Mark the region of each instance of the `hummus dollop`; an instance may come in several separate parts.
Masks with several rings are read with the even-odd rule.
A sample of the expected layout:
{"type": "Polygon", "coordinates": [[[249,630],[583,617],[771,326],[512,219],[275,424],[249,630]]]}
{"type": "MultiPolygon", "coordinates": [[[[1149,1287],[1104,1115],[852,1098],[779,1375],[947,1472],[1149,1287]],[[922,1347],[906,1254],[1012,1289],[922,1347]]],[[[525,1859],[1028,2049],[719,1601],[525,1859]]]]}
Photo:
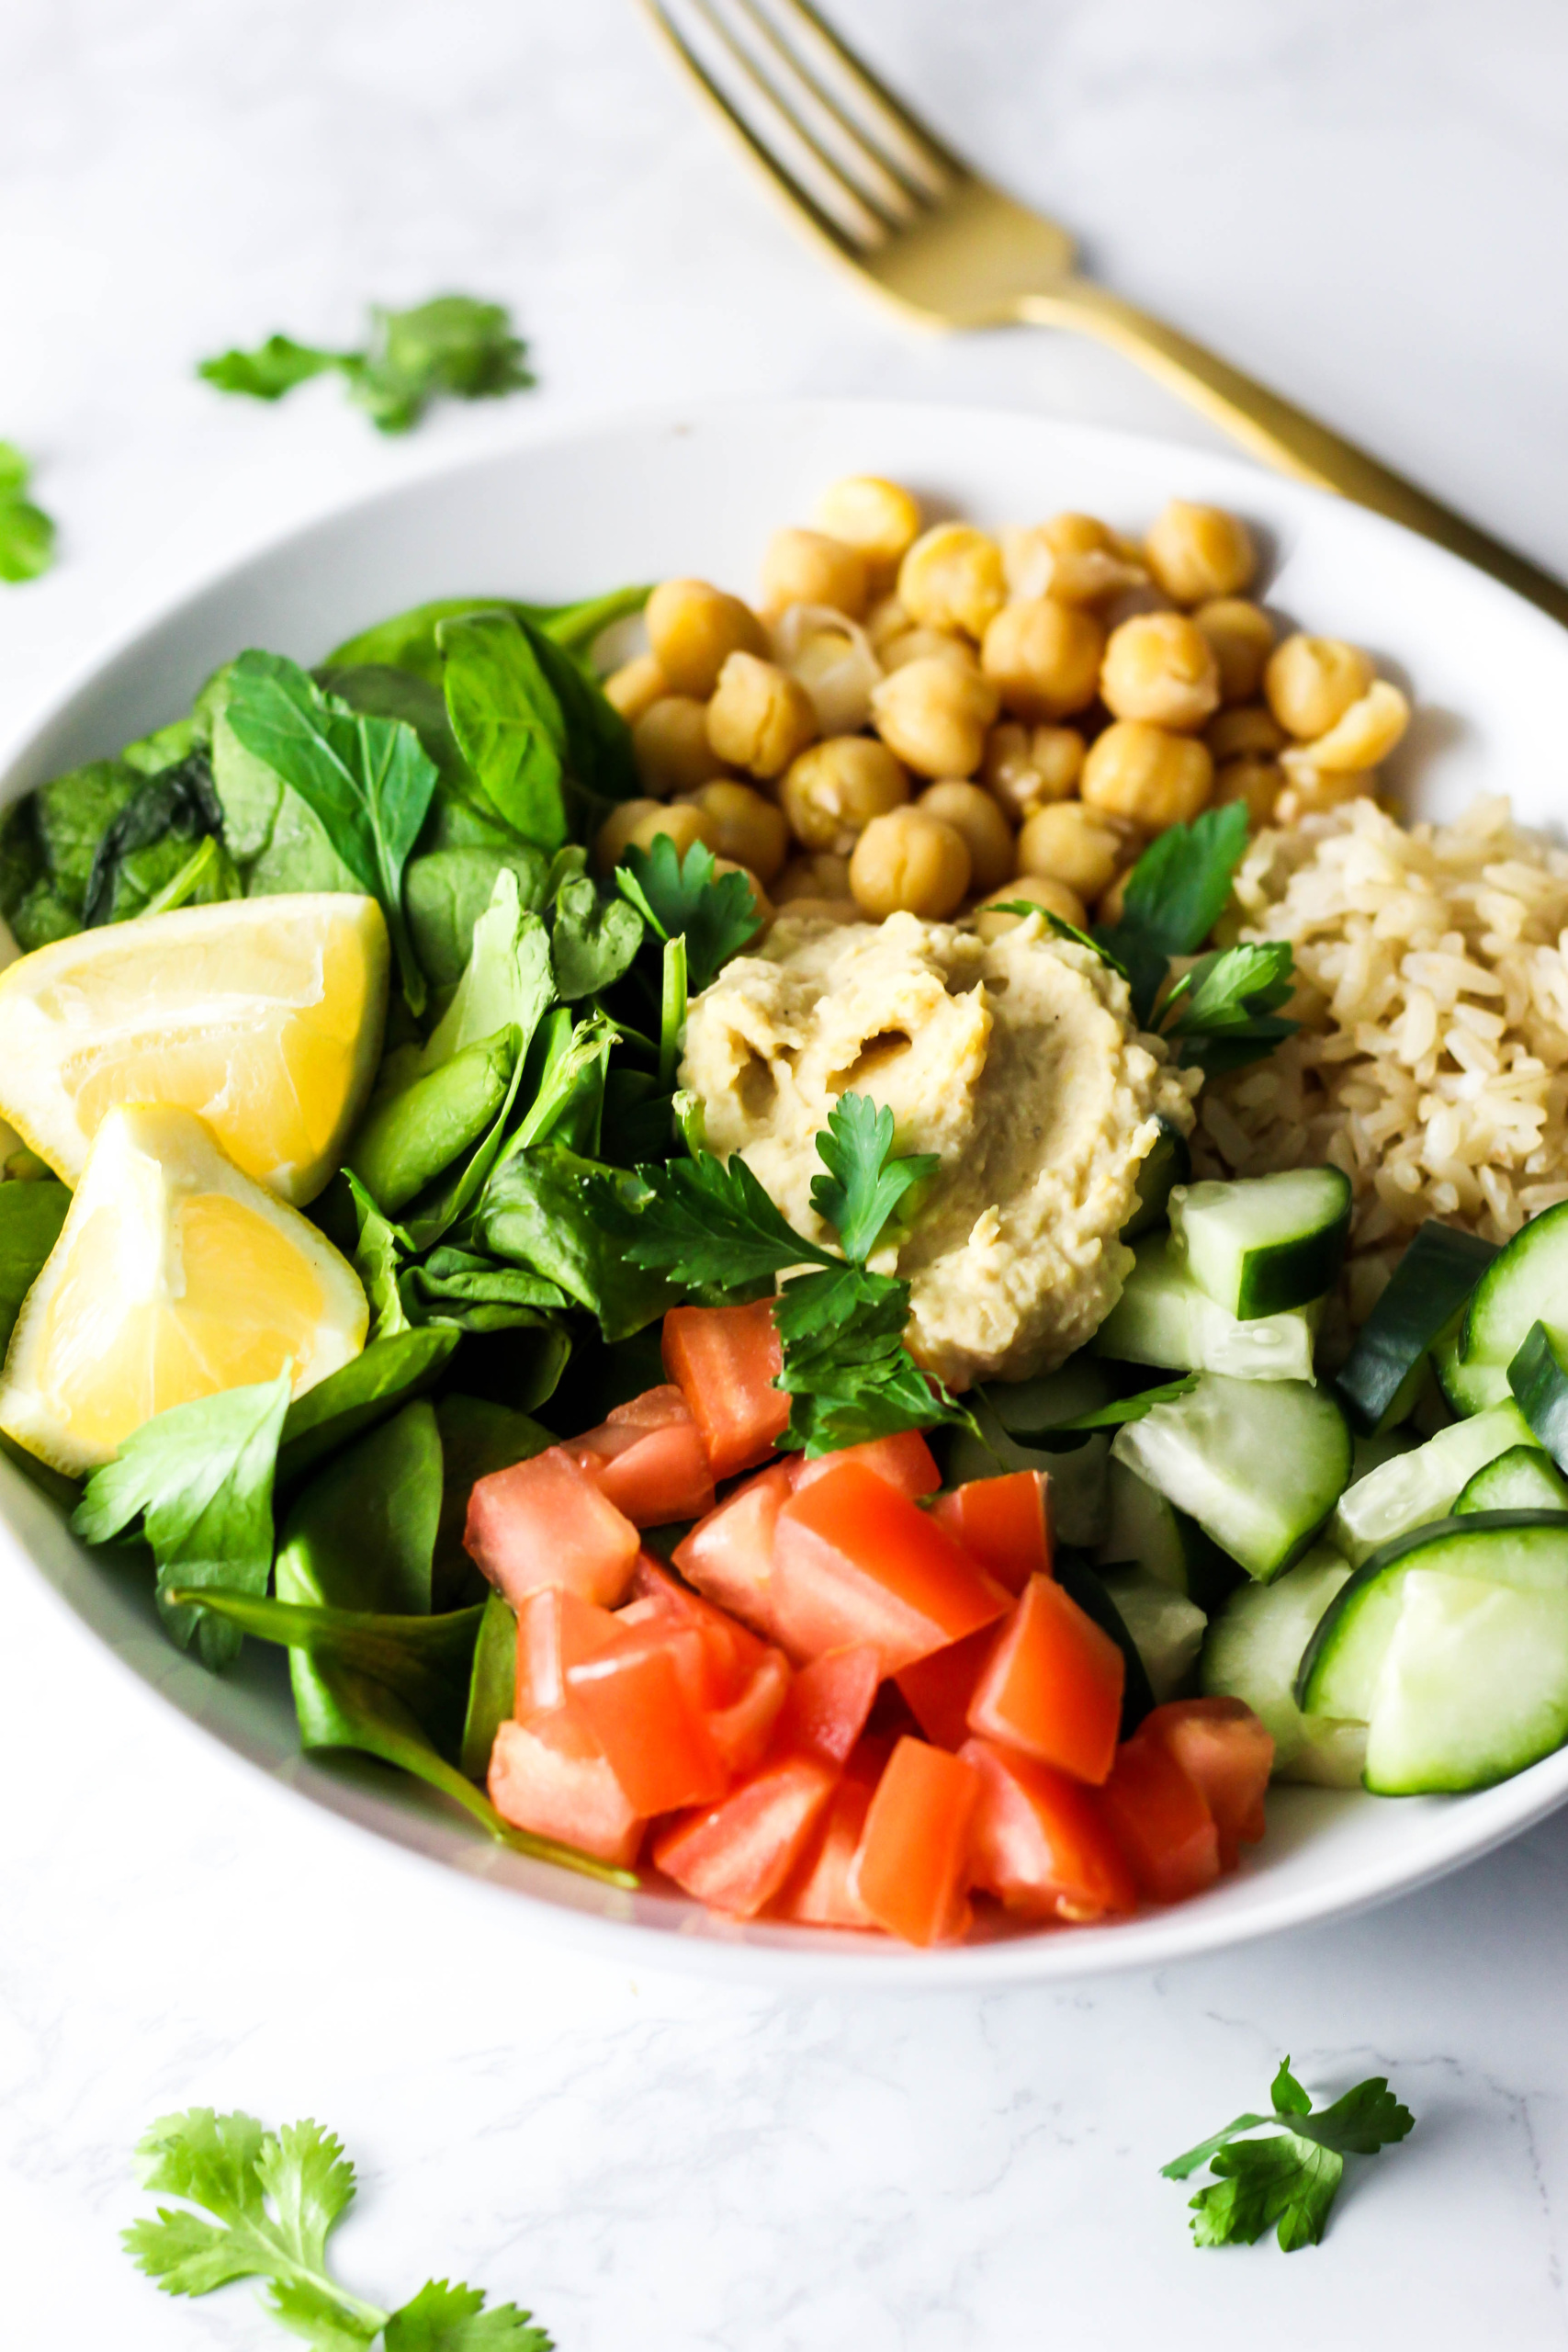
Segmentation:
{"type": "Polygon", "coordinates": [[[1092,1335],[1118,1298],[1134,1255],[1117,1238],[1134,1208],[1138,1172],[1165,1120],[1189,1133],[1199,1074],[1172,1068],[1162,1042],[1135,1029],[1124,981],[1094,952],[1050,933],[1037,915],[987,942],[969,929],[898,913],[877,925],[781,917],[758,954],[735,959],[691,1006],[682,1080],[702,1102],[709,1148],[725,1158],[738,1151],[797,1231],[831,1242],[810,1204],[811,1181],[822,1170],[814,1141],[840,1093],[860,1091],[894,1111],[897,1151],[936,1154],[940,1166],[906,1229],[888,1238],[871,1263],[911,1284],[910,1351],[956,1391],[986,1377],[1023,1378],[1053,1368],[1092,1335]]]}

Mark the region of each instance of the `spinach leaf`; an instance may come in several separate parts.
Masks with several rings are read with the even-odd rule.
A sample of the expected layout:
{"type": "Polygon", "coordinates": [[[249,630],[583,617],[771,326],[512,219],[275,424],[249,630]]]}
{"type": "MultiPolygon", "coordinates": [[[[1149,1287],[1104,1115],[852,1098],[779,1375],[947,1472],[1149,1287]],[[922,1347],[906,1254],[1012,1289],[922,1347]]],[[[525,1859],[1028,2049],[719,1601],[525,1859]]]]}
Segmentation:
{"type": "Polygon", "coordinates": [[[580,1150],[592,1152],[599,1134],[608,1059],[618,1033],[607,1017],[598,1012],[574,1025],[566,1008],[558,1008],[543,1026],[525,1079],[525,1092],[531,1091],[527,1108],[507,1147],[508,1155],[549,1139],[563,1142],[580,1150]]]}
{"type": "Polygon", "coordinates": [[[557,994],[568,1004],[604,991],[625,975],[633,962],[643,939],[643,921],[633,906],[621,898],[602,892],[585,875],[568,876],[556,893],[551,921],[551,950],[557,994]]]}
{"type": "Polygon", "coordinates": [[[534,1270],[596,1316],[606,1342],[625,1338],[652,1321],[681,1296],[662,1277],[634,1265],[621,1239],[606,1231],[590,1214],[584,1185],[592,1178],[609,1184],[613,1174],[555,1142],[513,1152],[493,1175],[472,1221],[477,1239],[493,1255],[534,1270]]]}
{"type": "Polygon", "coordinates": [[[412,859],[405,875],[405,906],[415,951],[433,989],[440,992],[457,984],[469,963],[477,923],[492,899],[500,874],[507,871],[516,879],[522,902],[532,909],[543,895],[544,862],[540,854],[520,842],[513,848],[470,845],[439,848],[412,859]]]}
{"type": "Polygon", "coordinates": [[[398,1286],[403,1257],[412,1248],[407,1234],[382,1213],[372,1197],[351,1169],[341,1171],[353,1201],[357,1230],[351,1258],[371,1306],[371,1340],[393,1337],[410,1328],[398,1286]]]}
{"type": "Polygon", "coordinates": [[[350,1148],[348,1166],[386,1216],[396,1216],[485,1135],[513,1091],[520,1046],[519,1032],[511,1025],[453,1054],[373,1108],[360,1126],[350,1148]]]}
{"type": "Polygon", "coordinates": [[[516,618],[535,623],[570,651],[585,653],[598,636],[614,622],[641,610],[650,592],[647,586],[631,586],[592,598],[557,605],[525,603],[498,595],[450,597],[423,604],[376,625],[338,645],[327,658],[329,665],[384,664],[414,673],[439,687],[442,677],[442,659],[435,633],[440,622],[482,612],[507,612],[516,618]]]}
{"type": "Polygon", "coordinates": [[[443,1447],[444,1489],[435,1546],[434,1574],[437,1596],[457,1597],[485,1586],[477,1567],[462,1545],[469,1497],[475,1482],[493,1472],[535,1456],[555,1442],[551,1434],[527,1414],[484,1397],[454,1392],[441,1398],[434,1407],[443,1447]]]}
{"type": "Polygon", "coordinates": [[[378,898],[388,922],[406,998],[416,1013],[425,1005],[425,981],[412,950],[402,904],[402,871],[428,808],[438,773],[407,722],[357,715],[321,693],[298,666],[283,657],[251,650],[236,661],[224,718],[243,747],[271,766],[315,813],[363,888],[378,898]]]}
{"type": "Polygon", "coordinates": [[[145,775],[153,775],[186,760],[194,752],[209,748],[209,731],[194,715],[175,720],[123,747],[118,755],[120,763],[145,775]]]}
{"type": "Polygon", "coordinates": [[[567,729],[569,771],[576,782],[602,799],[617,800],[636,797],[641,789],[629,726],[607,698],[594,673],[582,656],[567,649],[551,630],[521,617],[516,625],[527,638],[561,707],[567,729]]]}
{"type": "Polygon", "coordinates": [[[474,776],[502,818],[525,840],[552,851],[565,842],[569,829],[566,792],[568,727],[561,703],[541,662],[535,641],[511,614],[483,613],[440,623],[436,635],[443,656],[446,699],[454,734],[474,776]]]}
{"type": "Polygon", "coordinates": [[[429,758],[435,763],[442,784],[460,783],[467,773],[438,686],[393,665],[366,663],[321,666],[312,673],[318,687],[358,714],[404,721],[412,727],[429,758]]]}
{"type": "Polygon", "coordinates": [[[106,1542],[140,1517],[156,1565],[160,1607],[172,1635],[184,1647],[197,1630],[202,1663],[215,1671],[239,1654],[239,1629],[190,1600],[171,1601],[171,1586],[191,1592],[211,1584],[257,1595],[265,1592],[273,1555],[272,1494],[279,1444],[289,1400],[289,1374],[287,1366],[275,1382],[235,1388],[175,1407],[151,1419],[127,1439],[113,1462],[93,1473],[72,1521],[73,1531],[91,1544],[106,1542]]]}
{"type": "Polygon", "coordinates": [[[71,1193],[64,1184],[51,1181],[0,1182],[0,1355],[4,1354],[22,1303],[52,1250],[70,1205],[71,1193]]]}
{"type": "Polygon", "coordinates": [[[139,790],[143,779],[117,760],[100,760],[41,785],[30,798],[44,874],[55,896],[80,921],[99,842],[106,830],[139,790]]]}
{"type": "Polygon", "coordinates": [[[418,1326],[439,1320],[475,1332],[536,1327],[547,1320],[550,1314],[567,1309],[573,1302],[558,1286],[528,1269],[501,1263],[491,1258],[440,1245],[402,1274],[402,1295],[410,1319],[418,1326]]]}
{"type": "Polygon", "coordinates": [[[52,565],[56,527],[51,518],[24,495],[32,472],[29,463],[14,445],[0,440],[0,580],[17,584],[39,576],[52,565]]]}
{"type": "Polygon", "coordinates": [[[277,1485],[284,1491],[293,1487],[322,1460],[434,1385],[457,1344],[458,1333],[451,1328],[432,1327],[378,1337],[355,1358],[294,1400],[285,1418],[277,1462],[277,1485]]]}
{"type": "Polygon", "coordinates": [[[461,1769],[469,1779],[482,1785],[486,1779],[496,1736],[502,1723],[513,1717],[516,1702],[517,1662],[517,1622],[515,1613],[502,1593],[491,1591],[485,1601],[474,1649],[460,1754],[461,1769]]]}
{"type": "Polygon", "coordinates": [[[222,848],[223,817],[207,754],[198,749],[177,764],[147,778],[104,831],[96,847],[83,901],[82,920],[87,929],[129,918],[145,910],[189,865],[193,848],[211,838],[222,848]]]}
{"type": "Polygon", "coordinates": [[[470,951],[456,993],[423,1052],[422,1066],[429,1071],[479,1040],[506,1026],[518,1031],[521,1054],[525,1055],[553,993],[548,935],[539,917],[525,907],[517,876],[509,866],[495,874],[487,905],[474,925],[470,951]]]}

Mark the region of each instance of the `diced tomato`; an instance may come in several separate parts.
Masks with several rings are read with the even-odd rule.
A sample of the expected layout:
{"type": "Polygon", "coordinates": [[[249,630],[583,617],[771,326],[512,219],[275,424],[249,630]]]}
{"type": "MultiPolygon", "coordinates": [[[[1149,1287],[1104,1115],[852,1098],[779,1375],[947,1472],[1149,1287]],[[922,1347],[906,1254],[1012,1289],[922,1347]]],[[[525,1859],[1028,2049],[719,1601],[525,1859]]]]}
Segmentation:
{"type": "Polygon", "coordinates": [[[567,1700],[566,1670],[615,1638],[617,1617],[563,1588],[548,1586],[528,1595],[517,1611],[517,1666],[515,1710],[518,1720],[526,1724],[533,1716],[562,1706],[567,1700]]]}
{"type": "Polygon", "coordinates": [[[626,1591],[639,1548],[637,1527],[605,1498],[568,1449],[557,1447],[478,1480],[470,1493],[464,1540],[466,1547],[489,1579],[516,1606],[541,1586],[560,1585],[602,1606],[614,1607],[626,1591]]]}
{"type": "Polygon", "coordinates": [[[630,1628],[612,1644],[568,1670],[568,1689],[573,1702],[597,1739],[629,1803],[640,1815],[652,1815],[687,1805],[712,1804],[724,1792],[728,1776],[707,1724],[702,1687],[707,1673],[707,1652],[694,1627],[668,1626],[630,1628]]]}
{"type": "Polygon", "coordinates": [[[604,1425],[572,1441],[570,1449],[596,1482],[602,1494],[639,1528],[699,1518],[714,1505],[713,1476],[695,1420],[679,1386],[666,1384],[613,1409],[604,1425]]]}
{"type": "Polygon", "coordinates": [[[785,1462],[773,1465],[735,1491],[684,1538],[672,1554],[674,1566],[699,1591],[767,1639],[774,1639],[771,1586],[775,1532],[780,1510],[791,1493],[794,1465],[785,1462]]]}
{"type": "Polygon", "coordinates": [[[895,1679],[897,1690],[906,1700],[922,1733],[932,1744],[956,1753],[969,1738],[968,1711],[982,1675],[997,1644],[998,1629],[989,1625],[902,1668],[895,1679]]]}
{"type": "Polygon", "coordinates": [[[778,1515],[770,1592],[771,1613],[781,1645],[799,1662],[851,1644],[868,1643],[876,1648],[886,1676],[999,1617],[1008,1598],[926,1513],[859,1464],[845,1462],[791,1496],[778,1515]]]}
{"type": "Polygon", "coordinates": [[[798,1492],[832,1469],[846,1463],[855,1463],[871,1471],[914,1501],[938,1491],[942,1476],[925,1438],[919,1431],[906,1430],[832,1452],[810,1460],[797,1455],[794,1468],[794,1487],[798,1492]]]}
{"type": "Polygon", "coordinates": [[[1134,1911],[1137,1897],[1132,1872],[1104,1819],[1098,1793],[1053,1768],[983,1739],[970,1739],[959,1752],[980,1776],[980,1793],[971,1828],[972,1882],[1022,1917],[1082,1922],[1134,1911]]]}
{"type": "Polygon", "coordinates": [[[1119,1748],[1111,1772],[1100,1793],[1104,1815],[1130,1866],[1140,1894],[1154,1901],[1171,1904],[1197,1894],[1213,1883],[1221,1871],[1215,1822],[1201,1791],[1169,1749],[1159,1738],[1145,1740],[1136,1735],[1119,1748]]]}
{"type": "Polygon", "coordinates": [[[1212,1697],[1169,1702],[1152,1711],[1140,1725],[1136,1737],[1159,1741],[1168,1748],[1201,1790],[1214,1818],[1222,1871],[1236,1867],[1240,1844],[1257,1842],[1265,1833],[1264,1798],[1273,1764],[1274,1740],[1255,1713],[1238,1699],[1212,1697]]]}
{"type": "Polygon", "coordinates": [[[701,1435],[714,1478],[719,1481],[764,1460],[789,1420],[790,1397],[772,1385],[782,1368],[782,1351],[773,1317],[773,1301],[762,1300],[751,1305],[728,1307],[676,1307],[665,1314],[661,1351],[666,1370],[682,1391],[701,1435]]]}
{"type": "Polygon", "coordinates": [[[489,1768],[488,1791],[497,1812],[513,1826],[568,1844],[613,1863],[627,1866],[636,1860],[645,1826],[577,1709],[570,1703],[526,1724],[508,1721],[498,1727],[489,1768]]]}
{"type": "Polygon", "coordinates": [[[979,1777],[970,1763],[915,1738],[899,1740],[872,1798],[860,1844],[850,1869],[849,1884],[879,1927],[907,1941],[921,1946],[960,1939],[971,1921],[965,1893],[970,1826],[979,1793],[979,1777]]]}
{"type": "Polygon", "coordinates": [[[1039,1471],[1021,1471],[969,1482],[936,1500],[931,1513],[976,1561],[1013,1594],[1021,1593],[1031,1574],[1051,1575],[1053,1563],[1049,1512],[1049,1477],[1039,1471]]]}
{"type": "Polygon", "coordinates": [[[793,1872],[771,1907],[773,1917],[797,1923],[829,1928],[875,1929],[876,1924],[857,1894],[852,1894],[848,1876],[862,1837],[872,1796],[890,1751],[886,1742],[868,1737],[855,1749],[793,1872]]]}
{"type": "Polygon", "coordinates": [[[761,1648],[758,1662],[744,1685],[726,1707],[706,1713],[706,1725],[728,1772],[734,1777],[751,1771],[768,1750],[791,1690],[791,1670],[783,1652],[775,1648],[761,1648]]]}
{"type": "Polygon", "coordinates": [[[781,1748],[817,1755],[839,1766],[846,1761],[861,1736],[876,1694],[881,1673],[877,1651],[868,1645],[852,1645],[823,1654],[795,1673],[777,1728],[777,1744],[781,1748]]]}
{"type": "Polygon", "coordinates": [[[690,1894],[718,1911],[750,1918],[779,1891],[807,1843],[835,1787],[836,1769],[823,1759],[795,1753],[766,1763],[715,1806],[684,1814],[659,1836],[652,1853],[657,1866],[690,1894]]]}
{"type": "Polygon", "coordinates": [[[649,1599],[685,1623],[695,1625],[708,1642],[731,1692],[737,1695],[763,1657],[768,1646],[728,1611],[682,1583],[646,1552],[639,1556],[631,1585],[632,1599],[649,1599]]]}
{"type": "Polygon", "coordinates": [[[1118,1645],[1050,1578],[1037,1574],[1032,1577],[1000,1634],[970,1704],[968,1722],[973,1733],[1011,1747],[1090,1783],[1103,1782],[1115,1758],[1125,1668],[1118,1645]]]}

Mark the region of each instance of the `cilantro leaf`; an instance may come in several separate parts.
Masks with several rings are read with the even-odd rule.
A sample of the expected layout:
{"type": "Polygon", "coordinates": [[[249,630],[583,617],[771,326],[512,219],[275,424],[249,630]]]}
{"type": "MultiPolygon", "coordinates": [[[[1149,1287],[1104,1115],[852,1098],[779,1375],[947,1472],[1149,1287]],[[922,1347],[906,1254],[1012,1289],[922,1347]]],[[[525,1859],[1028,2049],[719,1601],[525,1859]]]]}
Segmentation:
{"type": "Polygon", "coordinates": [[[462,295],[446,295],[401,311],[373,306],[368,343],[361,349],[335,350],[306,345],[277,333],[252,350],[232,349],[198,364],[197,374],[222,392],[275,401],[303,382],[332,369],[343,374],[354,400],[383,432],[401,432],[416,424],[433,400],[443,395],[468,400],[495,397],[535,384],[526,364],[526,345],[515,335],[506,308],[462,295]]]}
{"type": "Polygon", "coordinates": [[[342,365],[345,355],[303,345],[284,334],[275,334],[251,352],[235,348],[197,364],[197,377],[223,391],[274,402],[299,384],[342,365]]]}
{"type": "Polygon", "coordinates": [[[1393,2096],[1385,2077],[1369,2077],[1326,2108],[1314,2111],[1311,2098],[1292,2073],[1287,2056],[1271,2085],[1271,2110],[1266,2114],[1243,2113],[1215,2134],[1162,2167],[1163,2177],[1184,2180],[1205,2164],[1217,2177],[1191,2198],[1193,2240],[1201,2246],[1255,2242],[1271,2226],[1286,2252],[1319,2243],[1342,2177],[1346,2154],[1371,2154],[1404,2138],[1413,2127],[1414,2116],[1393,2096]],[[1244,2135],[1272,2126],[1270,2136],[1258,2141],[1244,2135]]]}
{"type": "Polygon", "coordinates": [[[39,576],[50,568],[53,560],[55,527],[51,519],[24,495],[32,471],[27,459],[13,444],[0,440],[0,580],[17,584],[39,576]]]}
{"type": "Polygon", "coordinates": [[[615,871],[616,885],[661,941],[682,933],[685,935],[690,991],[701,994],[727,961],[754,938],[761,924],[750,883],[742,872],[716,876],[714,856],[703,842],[694,842],[682,858],[668,836],[658,836],[649,850],[628,849],[615,871]]]}
{"type": "Polygon", "coordinates": [[[532,2314],[510,2302],[486,2310],[483,2291],[442,2280],[430,2280],[412,2301],[390,2316],[384,2335],[385,2352],[552,2352],[552,2340],[544,2330],[530,2324],[532,2314]]]}
{"type": "Polygon", "coordinates": [[[640,1166],[631,1177],[613,1178],[597,1170],[581,1180],[587,1209],[604,1231],[622,1243],[625,1254],[637,1267],[661,1272],[684,1288],[741,1290],[806,1262],[836,1269],[839,1261],[792,1228],[739,1153],[725,1161],[705,1151],[692,1159],[640,1166]]]}
{"type": "Polygon", "coordinates": [[[1289,943],[1273,941],[1240,944],[1202,956],[1172,988],[1158,1015],[1163,1035],[1178,1046],[1181,1060],[1213,1075],[1238,1069],[1266,1054],[1300,1027],[1298,1022],[1275,1016],[1293,992],[1293,954],[1289,943]]]}
{"type": "Polygon", "coordinates": [[[863,1263],[869,1258],[886,1224],[910,1188],[929,1181],[941,1163],[937,1155],[915,1155],[890,1159],[895,1125],[891,1107],[877,1107],[869,1096],[851,1092],[840,1097],[829,1115],[828,1130],[817,1137],[817,1148],[828,1173],[813,1178],[811,1204],[822,1219],[836,1227],[847,1258],[863,1263]]]}

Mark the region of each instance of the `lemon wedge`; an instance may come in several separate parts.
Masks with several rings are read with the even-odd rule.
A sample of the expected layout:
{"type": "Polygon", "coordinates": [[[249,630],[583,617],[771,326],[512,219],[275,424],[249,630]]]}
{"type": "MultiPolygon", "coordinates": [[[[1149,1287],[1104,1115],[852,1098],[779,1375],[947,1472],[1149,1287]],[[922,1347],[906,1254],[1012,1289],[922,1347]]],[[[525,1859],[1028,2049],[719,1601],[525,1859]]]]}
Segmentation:
{"type": "Polygon", "coordinates": [[[69,1185],[77,1182],[101,1120],[115,1103],[175,1104],[203,1117],[236,1166],[289,1202],[308,1202],[332,1176],[375,1076],[385,1015],[389,952],[385,918],[372,898],[316,892],[213,903],[93,929],[44,946],[0,971],[0,1114],[69,1185]]]}
{"type": "Polygon", "coordinates": [[[352,1269],[310,1223],[234,1167],[202,1120],[184,1109],[163,1106],[115,1106],[101,1122],[55,1248],[22,1306],[0,1376],[0,1430],[56,1468],[78,1475],[109,1461],[131,1431],[167,1408],[232,1386],[272,1380],[291,1363],[293,1394],[302,1393],[360,1352],[368,1325],[367,1298],[352,1269]]]}

